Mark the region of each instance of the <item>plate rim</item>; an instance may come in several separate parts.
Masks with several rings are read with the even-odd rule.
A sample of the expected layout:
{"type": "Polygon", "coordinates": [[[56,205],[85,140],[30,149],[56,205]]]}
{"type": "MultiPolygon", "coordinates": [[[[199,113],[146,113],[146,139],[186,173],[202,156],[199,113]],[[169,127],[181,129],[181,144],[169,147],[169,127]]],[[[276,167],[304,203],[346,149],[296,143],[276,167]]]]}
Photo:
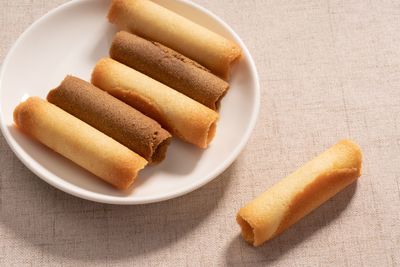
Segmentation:
{"type": "MultiPolygon", "coordinates": [[[[117,196],[111,196],[85,190],[83,194],[75,189],[57,182],[53,180],[50,173],[46,174],[47,169],[43,166],[31,161],[27,158],[27,153],[22,149],[11,135],[6,124],[5,115],[0,108],[0,129],[7,143],[13,152],[17,157],[28,169],[45,182],[58,189],[73,196],[100,203],[124,205],[132,205],[154,203],[163,201],[179,197],[198,189],[216,178],[234,162],[247,144],[256,124],[259,115],[261,98],[260,85],[260,81],[256,65],[247,47],[239,36],[226,22],[209,10],[189,0],[175,0],[196,9],[215,20],[226,29],[240,46],[249,63],[251,73],[254,77],[255,89],[255,103],[251,112],[251,116],[249,124],[239,143],[228,157],[215,169],[206,175],[206,178],[190,184],[177,190],[155,197],[143,197],[137,200],[127,199],[117,196]]],[[[16,48],[22,41],[29,32],[39,24],[55,13],[70,6],[95,0],[72,0],[72,1],[64,3],[50,10],[27,27],[10,48],[4,60],[0,65],[0,100],[3,96],[2,83],[6,69],[11,56],[16,48]]],[[[82,189],[78,186],[74,186],[80,189],[82,189]]]]}

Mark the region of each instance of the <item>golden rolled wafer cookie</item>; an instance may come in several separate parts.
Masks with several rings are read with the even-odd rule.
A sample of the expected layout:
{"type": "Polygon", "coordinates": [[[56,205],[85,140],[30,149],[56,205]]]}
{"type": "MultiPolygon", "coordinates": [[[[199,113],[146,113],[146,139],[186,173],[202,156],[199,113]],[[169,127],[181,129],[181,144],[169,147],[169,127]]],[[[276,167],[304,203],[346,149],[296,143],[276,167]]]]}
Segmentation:
{"type": "Polygon", "coordinates": [[[197,101],[214,110],[218,108],[221,100],[229,88],[229,84],[225,81],[214,75],[202,66],[186,57],[156,42],[152,42],[130,33],[122,31],[116,34],[112,43],[110,50],[110,57],[128,66],[133,68],[197,101]]]}
{"type": "Polygon", "coordinates": [[[346,187],[355,181],[361,174],[362,153],[358,145],[348,140],[343,140],[338,143],[274,185],[262,194],[240,209],[237,215],[237,221],[241,228],[241,232],[244,239],[254,246],[258,246],[278,235],[346,187]]]}
{"type": "Polygon", "coordinates": [[[96,65],[92,75],[92,82],[94,85],[127,103],[160,123],[166,129],[176,136],[201,148],[206,148],[213,138],[216,130],[216,123],[218,119],[218,113],[175,90],[137,71],[110,58],[106,58],[100,60],[96,65]]]}
{"type": "Polygon", "coordinates": [[[145,159],[96,129],[54,105],[37,97],[30,97],[26,101],[19,104],[14,111],[14,121],[18,128],[30,136],[36,139],[48,147],[79,165],[119,189],[126,189],[133,183],[138,173],[148,163],[145,159]]]}
{"type": "Polygon", "coordinates": [[[59,86],[51,91],[47,96],[47,100],[111,137],[120,143],[142,156],[149,162],[159,162],[163,160],[170,142],[171,136],[167,131],[161,128],[160,124],[128,105],[100,89],[89,83],[76,77],[71,76],[67,76],[59,86]]]}
{"type": "Polygon", "coordinates": [[[150,40],[156,41],[196,61],[224,79],[228,78],[230,66],[233,62],[241,56],[241,50],[238,45],[222,36],[217,34],[206,28],[195,23],[190,20],[167,9],[149,0],[113,0],[109,11],[108,18],[111,23],[115,24],[121,29],[129,31],[150,40]]]}

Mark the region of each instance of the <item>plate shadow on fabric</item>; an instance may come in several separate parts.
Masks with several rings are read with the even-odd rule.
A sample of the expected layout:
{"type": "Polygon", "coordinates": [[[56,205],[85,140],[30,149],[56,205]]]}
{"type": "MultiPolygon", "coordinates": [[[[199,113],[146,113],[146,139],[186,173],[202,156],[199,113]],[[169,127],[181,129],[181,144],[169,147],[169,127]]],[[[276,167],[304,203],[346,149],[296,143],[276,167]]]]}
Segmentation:
{"type": "Polygon", "coordinates": [[[133,258],[150,253],[183,239],[207,218],[217,206],[229,186],[231,175],[235,170],[235,162],[216,179],[203,187],[185,196],[163,202],[145,205],[125,206],[102,204],[79,199],[53,188],[37,177],[23,165],[8,147],[3,137],[0,136],[0,149],[2,156],[2,160],[12,162],[9,168],[0,170],[1,185],[0,190],[0,221],[14,238],[23,239],[27,245],[36,247],[46,254],[51,254],[66,258],[72,258],[90,262],[95,260],[133,258]]]}
{"type": "MultiPolygon", "coordinates": [[[[353,197],[356,192],[357,182],[354,183],[325,203],[323,205],[301,220],[279,236],[267,242],[262,246],[255,248],[246,243],[240,235],[238,235],[231,241],[227,247],[225,256],[227,267],[236,262],[249,263],[271,263],[277,260],[309,238],[317,232],[323,229],[338,218],[351,202],[353,197]]],[[[343,239],[347,238],[343,235],[343,239]]]]}

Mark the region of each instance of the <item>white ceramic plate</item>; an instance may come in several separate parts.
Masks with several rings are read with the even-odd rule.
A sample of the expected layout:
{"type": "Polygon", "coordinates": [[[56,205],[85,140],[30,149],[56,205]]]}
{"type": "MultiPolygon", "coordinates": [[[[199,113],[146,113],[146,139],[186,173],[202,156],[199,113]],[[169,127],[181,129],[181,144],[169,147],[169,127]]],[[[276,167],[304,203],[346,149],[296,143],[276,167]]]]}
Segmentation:
{"type": "Polygon", "coordinates": [[[228,167],[233,162],[245,145],[254,126],[259,108],[260,89],[257,72],[252,58],[242,41],[228,25],[207,10],[189,1],[175,0],[155,0],[160,4],[233,40],[241,46],[245,56],[234,69],[230,90],[222,102],[221,114],[216,136],[209,148],[203,151],[178,140],[174,140],[169,148],[166,160],[156,166],[148,167],[141,172],[133,188],[126,192],[121,192],[111,187],[83,169],[37,142],[22,134],[13,127],[13,110],[18,103],[29,96],[38,96],[45,98],[49,90],[57,86],[68,73],[89,80],[91,72],[97,60],[108,55],[108,50],[113,36],[117,29],[106,21],[109,0],[76,0],[63,5],[53,10],[30,26],[20,37],[10,51],[4,62],[0,78],[0,112],[2,132],[10,146],[22,162],[37,175],[50,184],[70,194],[93,201],[116,204],[135,204],[155,202],[172,198],[188,193],[212,180],[228,167]]]}

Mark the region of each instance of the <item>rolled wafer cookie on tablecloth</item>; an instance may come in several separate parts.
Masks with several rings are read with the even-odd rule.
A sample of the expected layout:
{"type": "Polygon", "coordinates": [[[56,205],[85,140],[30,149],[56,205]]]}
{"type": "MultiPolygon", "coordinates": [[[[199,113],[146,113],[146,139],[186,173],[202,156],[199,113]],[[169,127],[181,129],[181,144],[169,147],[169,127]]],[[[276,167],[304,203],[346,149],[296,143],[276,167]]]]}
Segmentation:
{"type": "Polygon", "coordinates": [[[362,153],[358,145],[348,140],[343,140],[301,167],[291,174],[281,180],[259,196],[240,209],[237,215],[237,221],[241,228],[243,238],[252,245],[257,246],[278,235],[332,197],[347,186],[354,182],[361,174],[362,153]]]}
{"type": "Polygon", "coordinates": [[[110,22],[117,25],[120,29],[129,31],[150,40],[158,42],[196,61],[224,79],[228,78],[231,64],[241,56],[241,50],[238,45],[222,36],[180,15],[149,0],[113,0],[109,12],[108,17],[110,22]]]}
{"type": "Polygon", "coordinates": [[[89,125],[54,105],[37,97],[31,97],[17,106],[14,111],[14,121],[18,128],[24,132],[58,153],[69,159],[97,176],[107,182],[120,189],[126,189],[133,183],[139,171],[144,168],[147,163],[145,159],[111,138],[89,125]]]}
{"type": "Polygon", "coordinates": [[[128,105],[93,85],[81,79],[68,75],[58,87],[48,93],[47,100],[111,137],[122,144],[140,155],[150,162],[159,162],[164,159],[171,137],[169,133],[160,126],[160,124],[128,105]]]}

